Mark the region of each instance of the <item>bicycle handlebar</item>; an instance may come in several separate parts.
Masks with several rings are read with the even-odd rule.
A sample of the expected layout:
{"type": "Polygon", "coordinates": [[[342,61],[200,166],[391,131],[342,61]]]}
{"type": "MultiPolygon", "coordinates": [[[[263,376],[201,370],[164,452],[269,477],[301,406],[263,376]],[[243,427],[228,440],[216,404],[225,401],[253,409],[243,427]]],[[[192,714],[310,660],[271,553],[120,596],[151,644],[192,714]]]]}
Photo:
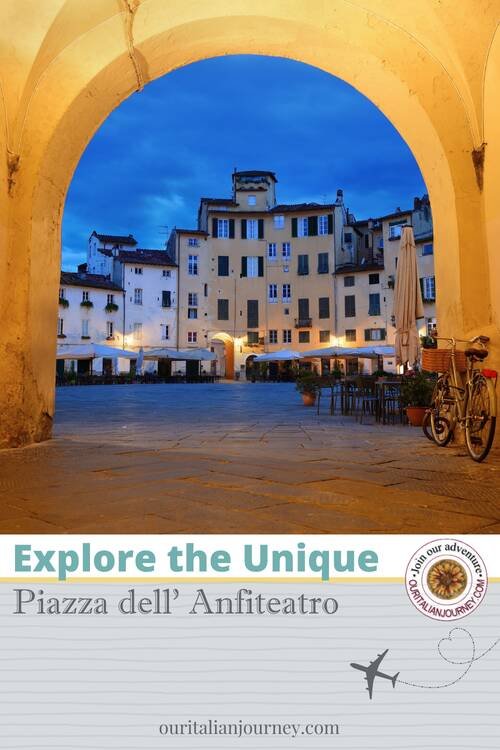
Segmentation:
{"type": "Polygon", "coordinates": [[[468,340],[462,339],[435,336],[431,336],[434,340],[439,341],[446,341],[454,346],[458,343],[465,343],[469,344],[480,343],[483,347],[490,341],[489,337],[480,335],[468,340]]]}

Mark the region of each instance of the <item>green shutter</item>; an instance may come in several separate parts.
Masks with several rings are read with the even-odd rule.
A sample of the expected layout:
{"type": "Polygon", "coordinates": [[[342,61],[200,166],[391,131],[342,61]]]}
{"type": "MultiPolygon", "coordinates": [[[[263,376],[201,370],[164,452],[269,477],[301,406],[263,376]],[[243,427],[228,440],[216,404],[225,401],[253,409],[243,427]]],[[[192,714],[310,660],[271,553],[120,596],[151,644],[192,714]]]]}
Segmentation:
{"type": "Polygon", "coordinates": [[[298,236],[297,221],[297,217],[292,217],[291,223],[292,225],[292,237],[296,237],[298,236]]]}
{"type": "Polygon", "coordinates": [[[311,236],[317,236],[318,232],[318,217],[316,216],[312,216],[308,217],[308,235],[311,236]]]}
{"type": "Polygon", "coordinates": [[[385,340],[387,337],[387,333],[386,329],[381,329],[381,338],[385,340]]]}
{"type": "Polygon", "coordinates": [[[258,256],[258,274],[259,278],[264,276],[264,260],[263,256],[258,256]]]}
{"type": "Polygon", "coordinates": [[[247,275],[247,257],[245,256],[242,257],[241,270],[241,275],[242,277],[246,277],[247,275]]]}
{"type": "Polygon", "coordinates": [[[422,300],[424,300],[424,280],[422,277],[419,279],[421,294],[422,300]]]}
{"type": "Polygon", "coordinates": [[[212,236],[215,238],[217,238],[218,234],[218,220],[215,218],[213,218],[212,221],[212,236]]]}
{"type": "Polygon", "coordinates": [[[246,219],[242,219],[241,222],[241,237],[242,239],[246,239],[247,237],[247,223],[246,219]]]}
{"type": "Polygon", "coordinates": [[[264,220],[262,219],[258,219],[258,239],[263,239],[264,237],[264,220]]]}
{"type": "Polygon", "coordinates": [[[230,239],[234,239],[235,233],[235,228],[234,219],[229,219],[229,237],[230,239]]]}
{"type": "Polygon", "coordinates": [[[333,214],[328,214],[328,234],[333,234],[333,214]]]}
{"type": "Polygon", "coordinates": [[[371,341],[371,329],[365,329],[365,341],[371,341]]]}

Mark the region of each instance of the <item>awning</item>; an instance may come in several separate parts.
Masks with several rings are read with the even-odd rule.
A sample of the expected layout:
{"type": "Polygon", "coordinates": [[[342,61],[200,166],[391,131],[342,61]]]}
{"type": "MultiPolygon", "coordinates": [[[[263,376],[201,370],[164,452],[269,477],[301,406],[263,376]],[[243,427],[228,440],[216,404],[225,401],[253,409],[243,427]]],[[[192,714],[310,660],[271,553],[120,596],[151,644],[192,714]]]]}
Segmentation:
{"type": "Polygon", "coordinates": [[[120,349],[119,348],[105,345],[91,344],[69,345],[57,345],[56,359],[61,360],[86,360],[100,358],[117,358],[134,359],[138,356],[136,352],[120,349]]]}
{"type": "Polygon", "coordinates": [[[156,349],[144,350],[144,360],[149,360],[168,359],[172,361],[213,361],[217,359],[216,354],[204,348],[180,350],[165,348],[154,348],[156,349]]]}
{"type": "Polygon", "coordinates": [[[343,358],[347,357],[372,358],[380,356],[395,356],[395,349],[391,346],[372,347],[326,347],[302,352],[302,358],[343,358]]]}
{"type": "Polygon", "coordinates": [[[256,356],[253,361],[258,363],[259,362],[284,361],[299,360],[302,358],[302,354],[297,351],[291,350],[280,350],[282,351],[270,352],[256,356]]]}

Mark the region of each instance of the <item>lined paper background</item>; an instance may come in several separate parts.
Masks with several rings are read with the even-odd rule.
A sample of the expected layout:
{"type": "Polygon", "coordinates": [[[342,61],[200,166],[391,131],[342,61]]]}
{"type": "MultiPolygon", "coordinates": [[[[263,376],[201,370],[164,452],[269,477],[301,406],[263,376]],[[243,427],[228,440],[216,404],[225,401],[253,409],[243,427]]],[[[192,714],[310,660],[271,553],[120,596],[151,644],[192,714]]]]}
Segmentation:
{"type": "MultiPolygon", "coordinates": [[[[390,649],[382,668],[391,675],[398,671],[402,680],[426,683],[450,682],[464,670],[443,661],[437,653],[437,643],[454,626],[467,628],[474,637],[479,653],[500,637],[500,584],[491,585],[485,601],[475,614],[454,623],[440,623],[423,616],[411,605],[401,584],[175,584],[181,593],[171,616],[125,616],[116,613],[116,603],[132,585],[105,583],[28,586],[56,596],[107,596],[110,613],[106,616],[13,616],[15,600],[12,583],[0,585],[0,746],[6,750],[69,750],[114,748],[144,750],[163,748],[289,748],[309,750],[328,747],[395,750],[423,748],[487,750],[500,747],[500,645],[474,664],[464,680],[447,689],[419,689],[378,679],[370,702],[362,674],[349,667],[351,660],[367,665],[381,650],[390,649]],[[187,614],[201,585],[209,597],[234,595],[241,586],[268,596],[335,596],[340,606],[334,616],[212,616],[187,614]],[[339,723],[341,733],[335,737],[249,737],[164,737],[159,734],[159,724],[211,718],[223,722],[264,722],[339,723]]],[[[452,643],[450,655],[457,659],[469,657],[466,638],[452,643]]],[[[139,596],[149,596],[156,585],[133,585],[139,596]]]]}

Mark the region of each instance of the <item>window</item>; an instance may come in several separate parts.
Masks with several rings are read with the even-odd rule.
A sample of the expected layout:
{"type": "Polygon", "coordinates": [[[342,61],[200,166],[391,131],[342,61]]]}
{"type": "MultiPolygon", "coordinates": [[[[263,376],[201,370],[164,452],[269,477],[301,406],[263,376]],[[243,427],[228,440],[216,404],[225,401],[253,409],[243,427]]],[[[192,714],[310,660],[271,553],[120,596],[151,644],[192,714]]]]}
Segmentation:
{"type": "Polygon", "coordinates": [[[249,195],[248,198],[248,205],[251,206],[255,206],[256,204],[256,196],[254,195],[249,195]]]}
{"type": "Polygon", "coordinates": [[[297,221],[297,233],[299,237],[309,236],[309,224],[308,217],[299,217],[297,221]]]}
{"type": "Polygon", "coordinates": [[[271,260],[275,260],[277,256],[277,254],[276,243],[268,243],[268,258],[271,260]]]}
{"type": "Polygon", "coordinates": [[[289,315],[290,313],[290,308],[286,307],[283,310],[283,314],[285,315],[289,315]]]}
{"type": "Polygon", "coordinates": [[[320,330],[319,333],[319,342],[322,343],[329,343],[330,341],[330,331],[328,330],[320,330]]]}
{"type": "Polygon", "coordinates": [[[64,336],[64,321],[62,318],[58,318],[57,327],[57,335],[61,337],[64,336]]]}
{"type": "Polygon", "coordinates": [[[355,295],[345,295],[345,317],[356,317],[355,299],[355,295]]]}
{"type": "Polygon", "coordinates": [[[171,276],[171,271],[169,270],[164,269],[162,272],[162,276],[165,278],[170,278],[171,276]]]}
{"type": "Polygon", "coordinates": [[[273,217],[273,221],[274,229],[284,229],[285,219],[284,215],[276,215],[273,217]]]}
{"type": "Polygon", "coordinates": [[[402,233],[402,228],[407,225],[406,220],[398,222],[392,222],[389,227],[389,239],[395,239],[400,238],[402,233]]]}
{"type": "Polygon", "coordinates": [[[431,336],[429,335],[435,334],[436,330],[437,323],[437,319],[434,317],[426,319],[426,323],[427,335],[431,336]]]}
{"type": "Polygon", "coordinates": [[[258,300],[247,300],[247,328],[258,328],[259,324],[258,300]]]}
{"type": "Polygon", "coordinates": [[[270,303],[277,303],[278,301],[278,285],[274,283],[273,284],[269,284],[268,289],[268,298],[270,303]]]}
{"type": "Polygon", "coordinates": [[[188,257],[188,275],[195,276],[199,275],[198,274],[198,255],[191,255],[191,253],[188,257]]]}
{"type": "Polygon", "coordinates": [[[138,342],[142,341],[142,323],[134,323],[133,326],[133,339],[138,342]]]}
{"type": "Polygon", "coordinates": [[[269,332],[269,343],[272,344],[277,344],[278,342],[278,331],[274,329],[270,329],[269,332]]]}
{"type": "Polygon", "coordinates": [[[309,326],[311,323],[310,319],[309,306],[309,298],[298,298],[298,326],[309,326]]]}
{"type": "Polygon", "coordinates": [[[424,256],[433,254],[433,243],[427,243],[423,245],[422,250],[422,255],[424,256]]]}
{"type": "Polygon", "coordinates": [[[351,245],[353,241],[353,237],[352,232],[345,232],[344,235],[344,241],[346,245],[351,245]]]}
{"type": "Polygon", "coordinates": [[[309,343],[310,341],[310,332],[308,331],[299,331],[298,338],[299,343],[309,343]]]}
{"type": "Polygon", "coordinates": [[[247,331],[247,344],[250,345],[254,345],[259,343],[259,336],[258,332],[249,331],[248,333],[247,331]]]}
{"type": "Polygon", "coordinates": [[[204,297],[208,297],[208,285],[206,282],[204,285],[204,297]]]}
{"type": "Polygon", "coordinates": [[[356,333],[356,329],[346,329],[345,334],[345,338],[346,342],[356,342],[357,335],[356,333]]]}
{"type": "Polygon", "coordinates": [[[345,276],[344,279],[344,287],[354,287],[355,285],[355,276],[345,276]]]}
{"type": "Polygon", "coordinates": [[[196,247],[199,246],[199,240],[196,238],[188,238],[188,246],[192,247],[196,247]]]}
{"type": "Polygon", "coordinates": [[[297,270],[298,275],[309,275],[309,265],[308,261],[309,257],[307,254],[299,254],[298,257],[298,272],[297,270]]]}
{"type": "Polygon", "coordinates": [[[374,294],[369,294],[369,309],[368,314],[372,316],[380,316],[380,296],[379,292],[374,294]]]}
{"type": "Polygon", "coordinates": [[[248,219],[247,222],[247,239],[258,239],[258,221],[255,219],[248,219]]]}
{"type": "Polygon", "coordinates": [[[65,299],[65,290],[64,288],[60,288],[59,293],[59,299],[65,299]]]}
{"type": "Polygon", "coordinates": [[[169,338],[169,325],[167,324],[160,324],[161,339],[164,340],[168,340],[169,338]]]}
{"type": "Polygon", "coordinates": [[[89,337],[89,323],[88,319],[85,319],[81,321],[81,336],[84,337],[89,337]]]}
{"type": "Polygon", "coordinates": [[[386,333],[385,329],[379,328],[375,328],[371,329],[365,329],[365,341],[380,341],[386,339],[386,333]]]}
{"type": "Polygon", "coordinates": [[[188,308],[188,319],[197,319],[198,315],[198,309],[196,308],[188,308]]]}
{"type": "Polygon", "coordinates": [[[89,292],[87,291],[83,291],[82,294],[82,301],[84,302],[88,302],[89,300],[89,292]]]}
{"type": "Polygon", "coordinates": [[[328,228],[329,230],[328,223],[328,216],[326,215],[321,215],[319,216],[318,217],[318,234],[321,235],[326,235],[329,233],[328,228]]]}
{"type": "Polygon", "coordinates": [[[242,264],[241,277],[264,277],[264,260],[263,256],[242,256],[242,264]]]}
{"type": "Polygon", "coordinates": [[[319,300],[319,318],[321,319],[330,318],[330,301],[329,297],[320,297],[319,300]]]}
{"type": "Polygon", "coordinates": [[[324,274],[328,273],[329,269],[329,257],[327,252],[319,252],[318,255],[318,274],[324,274]]]}
{"type": "Polygon", "coordinates": [[[107,337],[108,339],[112,339],[114,334],[114,326],[112,321],[107,321],[106,325],[107,327],[107,337]]]}
{"type": "Polygon", "coordinates": [[[163,290],[162,293],[162,307],[167,308],[171,307],[172,302],[171,295],[171,291],[169,290],[163,290]]]}
{"type": "Polygon", "coordinates": [[[107,304],[114,304],[114,294],[107,294],[107,304]]]}
{"type": "Polygon", "coordinates": [[[217,314],[218,320],[222,320],[226,321],[229,320],[229,299],[217,299],[217,314]]]}
{"type": "Polygon", "coordinates": [[[195,307],[199,306],[198,305],[198,294],[196,293],[188,293],[188,306],[195,307]]]}
{"type": "Polygon", "coordinates": [[[282,245],[282,257],[288,260],[291,256],[291,243],[289,242],[283,242],[282,245]]]}
{"type": "Polygon", "coordinates": [[[288,303],[291,301],[291,285],[289,284],[283,284],[282,287],[282,301],[288,303]]]}
{"type": "Polygon", "coordinates": [[[187,335],[187,339],[188,343],[196,343],[197,341],[197,332],[195,331],[188,331],[187,335]]]}
{"type": "Polygon", "coordinates": [[[229,256],[224,255],[224,256],[218,255],[218,277],[225,277],[229,276],[229,256]]]}
{"type": "Polygon", "coordinates": [[[369,274],[369,284],[372,285],[379,284],[380,282],[379,274],[377,273],[372,273],[374,274],[369,274]]]}
{"type": "Polygon", "coordinates": [[[216,234],[217,238],[225,239],[229,238],[229,219],[217,219],[217,230],[216,234]]]}
{"type": "Polygon", "coordinates": [[[424,301],[434,301],[436,297],[435,288],[435,277],[434,276],[430,277],[425,277],[420,280],[421,285],[422,297],[424,301]]]}
{"type": "Polygon", "coordinates": [[[143,268],[141,267],[135,267],[134,269],[134,273],[137,275],[142,275],[143,273],[143,268]]]}
{"type": "Polygon", "coordinates": [[[291,343],[292,341],[292,333],[291,329],[283,329],[282,334],[282,342],[285,343],[291,343]]]}
{"type": "Polygon", "coordinates": [[[141,305],[143,304],[143,292],[142,288],[135,288],[134,291],[134,304],[141,305]]]}

